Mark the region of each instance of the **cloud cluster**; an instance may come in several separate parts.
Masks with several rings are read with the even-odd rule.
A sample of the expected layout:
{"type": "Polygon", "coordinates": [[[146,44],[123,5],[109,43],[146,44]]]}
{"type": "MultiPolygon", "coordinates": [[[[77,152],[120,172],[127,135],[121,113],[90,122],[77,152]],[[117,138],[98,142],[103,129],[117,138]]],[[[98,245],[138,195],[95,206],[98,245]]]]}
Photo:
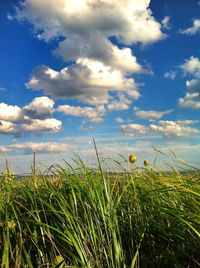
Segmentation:
{"type": "Polygon", "coordinates": [[[133,98],[138,98],[139,94],[137,90],[137,85],[133,79],[124,77],[123,73],[119,70],[113,69],[111,67],[107,66],[100,62],[85,59],[80,61],[76,64],[70,65],[69,67],[63,68],[60,72],[53,70],[46,66],[39,66],[33,70],[30,80],[26,85],[28,89],[39,90],[43,89],[45,93],[54,97],[55,98],[62,98],[75,99],[81,102],[85,103],[98,105],[108,103],[109,99],[111,99],[111,95],[109,95],[109,92],[125,92],[129,96],[133,98]]]}
{"type": "Polygon", "coordinates": [[[129,135],[136,136],[146,135],[157,134],[167,138],[188,136],[200,133],[200,131],[196,128],[191,127],[190,125],[193,124],[197,123],[197,121],[187,120],[171,121],[167,121],[161,120],[156,124],[151,124],[147,126],[145,126],[141,124],[132,124],[122,125],[121,127],[125,135],[129,135]]]}
{"type": "Polygon", "coordinates": [[[200,62],[199,58],[192,56],[187,60],[185,60],[184,64],[183,64],[180,66],[183,71],[185,75],[189,75],[194,79],[188,80],[186,82],[186,87],[187,91],[185,96],[184,97],[179,99],[179,106],[184,107],[182,108],[200,109],[200,62]]]}
{"type": "Polygon", "coordinates": [[[169,21],[169,17],[165,17],[161,23],[155,20],[149,6],[151,0],[120,0],[116,2],[115,0],[61,0],[53,1],[45,0],[41,1],[37,0],[23,0],[16,10],[15,17],[20,21],[27,21],[32,24],[35,36],[47,42],[53,38],[59,45],[53,51],[54,55],[61,56],[68,66],[59,71],[54,70],[47,66],[39,66],[34,69],[26,85],[28,89],[37,90],[41,90],[54,98],[76,99],[80,102],[90,104],[100,105],[112,102],[110,109],[120,109],[120,105],[117,106],[113,92],[118,93],[119,91],[131,98],[131,103],[134,99],[139,97],[138,89],[134,79],[129,77],[134,73],[145,72],[144,68],[137,60],[129,46],[137,43],[148,44],[164,39],[165,35],[161,30],[168,27],[169,21]],[[114,37],[115,42],[111,42],[114,37]]]}
{"type": "Polygon", "coordinates": [[[42,133],[46,132],[51,133],[55,133],[60,131],[62,126],[62,122],[54,118],[51,118],[54,110],[53,105],[54,107],[54,101],[47,97],[37,97],[27,105],[21,108],[17,106],[8,105],[4,103],[0,103],[0,134],[9,134],[20,135],[24,133],[42,133]]]}
{"type": "Polygon", "coordinates": [[[142,110],[136,107],[134,107],[135,114],[138,118],[143,119],[156,120],[160,119],[165,115],[172,113],[174,110],[172,109],[164,111],[156,111],[152,110],[148,111],[142,110]]]}

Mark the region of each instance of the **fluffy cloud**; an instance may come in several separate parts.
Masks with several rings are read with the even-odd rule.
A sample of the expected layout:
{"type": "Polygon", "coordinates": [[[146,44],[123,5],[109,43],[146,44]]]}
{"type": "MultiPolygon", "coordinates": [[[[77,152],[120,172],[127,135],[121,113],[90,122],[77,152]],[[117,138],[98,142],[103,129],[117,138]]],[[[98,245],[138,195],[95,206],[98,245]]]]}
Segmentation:
{"type": "Polygon", "coordinates": [[[87,36],[91,33],[96,33],[101,32],[105,37],[115,36],[127,44],[132,44],[136,42],[141,42],[146,43],[158,41],[164,37],[161,31],[161,24],[155,20],[150,9],[148,8],[151,0],[120,0],[116,2],[115,0],[105,0],[101,1],[95,0],[77,0],[73,1],[69,0],[61,0],[53,1],[45,0],[41,1],[37,0],[26,0],[20,3],[16,16],[20,20],[27,20],[33,25],[36,32],[38,32],[38,38],[47,40],[61,36],[67,38],[71,37],[73,35],[87,36]]]}
{"type": "Polygon", "coordinates": [[[22,124],[20,128],[20,132],[31,133],[40,133],[44,132],[55,133],[60,131],[61,130],[62,122],[54,118],[49,118],[51,119],[40,120],[36,119],[31,121],[31,123],[29,124],[22,124]]]}
{"type": "Polygon", "coordinates": [[[186,93],[185,97],[183,98],[179,98],[179,106],[183,108],[198,109],[200,109],[200,93],[196,92],[197,93],[186,93]]]}
{"type": "Polygon", "coordinates": [[[192,56],[191,55],[190,59],[184,61],[186,62],[180,66],[182,70],[183,70],[185,74],[190,74],[196,77],[200,78],[200,62],[199,58],[192,56]]]}
{"type": "Polygon", "coordinates": [[[193,23],[192,27],[188,28],[184,30],[180,30],[180,33],[190,35],[194,35],[200,31],[200,19],[196,19],[192,21],[194,22],[193,23]]]}
{"type": "Polygon", "coordinates": [[[27,88],[35,90],[39,90],[43,89],[46,94],[49,94],[55,97],[74,99],[76,99],[82,102],[92,104],[103,104],[107,103],[110,97],[109,92],[118,91],[125,92],[132,97],[138,97],[137,86],[135,82],[132,78],[126,78],[121,71],[110,68],[112,67],[107,66],[100,62],[88,60],[89,59],[81,59],[78,63],[65,68],[58,72],[49,68],[45,66],[40,66],[35,69],[32,74],[29,82],[26,84],[27,88]]]}
{"type": "Polygon", "coordinates": [[[21,108],[17,106],[8,105],[4,103],[0,103],[0,134],[9,134],[20,135],[26,133],[41,133],[46,132],[53,133],[57,132],[61,130],[62,122],[54,118],[50,118],[54,111],[54,101],[47,97],[43,96],[44,97],[38,97],[34,99],[27,105],[21,108]]]}
{"type": "Polygon", "coordinates": [[[164,111],[157,111],[149,110],[151,111],[140,110],[140,109],[136,107],[134,108],[135,114],[138,118],[145,119],[160,119],[165,115],[172,113],[174,110],[172,109],[164,111]]]}
{"type": "Polygon", "coordinates": [[[198,134],[200,132],[198,129],[183,125],[183,120],[181,124],[176,123],[178,122],[170,121],[159,121],[159,125],[151,124],[149,127],[149,129],[155,132],[159,133],[165,137],[174,137],[189,136],[194,134],[198,134]]]}
{"type": "Polygon", "coordinates": [[[16,128],[15,124],[11,123],[13,122],[9,122],[1,120],[0,121],[0,134],[12,134],[16,132],[16,128]]]}
{"type": "Polygon", "coordinates": [[[147,126],[146,126],[139,124],[134,124],[122,125],[121,127],[125,134],[127,135],[131,135],[135,136],[139,135],[143,135],[158,134],[168,138],[177,137],[181,137],[188,136],[200,133],[200,132],[197,128],[193,128],[189,125],[196,123],[196,121],[187,120],[175,121],[165,121],[161,120],[156,124],[151,124],[147,126]]]}
{"type": "Polygon", "coordinates": [[[120,49],[116,46],[109,40],[104,37],[99,32],[90,36],[89,38],[76,35],[71,36],[71,38],[66,39],[60,43],[58,48],[54,52],[55,55],[59,55],[66,61],[74,60],[79,61],[82,59],[87,58],[94,60],[103,62],[104,64],[112,67],[118,69],[128,72],[137,73],[143,71],[141,65],[137,63],[137,60],[135,56],[134,57],[130,48],[124,48],[120,49]]]}
{"type": "Polygon", "coordinates": [[[59,72],[45,66],[40,66],[33,70],[30,81],[26,84],[28,88],[35,90],[42,90],[46,93],[56,98],[72,98],[84,103],[95,104],[105,104],[109,102],[111,91],[122,91],[126,94],[133,97],[138,96],[136,83],[130,76],[131,73],[148,72],[138,62],[129,46],[139,42],[143,44],[147,44],[161,40],[166,36],[160,31],[168,26],[169,18],[165,17],[162,24],[155,20],[149,6],[151,0],[119,0],[116,4],[116,0],[61,0],[53,1],[45,0],[41,1],[37,0],[23,0],[16,9],[16,18],[20,21],[27,21],[33,25],[35,37],[47,41],[55,39],[58,44],[53,53],[60,56],[69,63],[68,67],[61,70],[59,72]],[[118,42],[112,43],[112,38],[118,42]]]}
{"type": "Polygon", "coordinates": [[[62,105],[57,108],[58,113],[59,112],[61,112],[65,114],[65,115],[69,115],[73,116],[82,117],[86,118],[91,122],[99,123],[103,121],[102,117],[104,116],[106,111],[104,107],[105,106],[98,106],[94,108],[92,107],[86,107],[74,106],[66,105],[62,105]]]}
{"type": "Polygon", "coordinates": [[[18,122],[22,120],[23,120],[22,112],[20,108],[17,106],[8,105],[4,103],[0,103],[0,120],[12,122],[13,123],[18,122]]]}
{"type": "Polygon", "coordinates": [[[184,97],[179,99],[179,106],[185,108],[196,109],[200,109],[200,62],[199,58],[191,56],[190,59],[186,60],[185,63],[180,66],[186,76],[187,75],[193,76],[194,79],[188,80],[186,82],[186,87],[187,91],[185,96],[184,97]]]}
{"type": "Polygon", "coordinates": [[[25,115],[32,119],[46,119],[52,116],[52,115],[54,111],[53,105],[54,107],[54,101],[51,99],[45,96],[41,97],[37,97],[31,102],[23,108],[23,111],[25,115]]]}

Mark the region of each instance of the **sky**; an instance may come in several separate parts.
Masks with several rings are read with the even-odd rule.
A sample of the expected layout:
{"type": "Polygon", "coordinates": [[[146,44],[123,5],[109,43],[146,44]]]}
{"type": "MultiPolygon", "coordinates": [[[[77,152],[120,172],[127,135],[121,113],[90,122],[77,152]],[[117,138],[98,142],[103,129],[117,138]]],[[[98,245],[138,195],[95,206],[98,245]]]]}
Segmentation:
{"type": "Polygon", "coordinates": [[[90,0],[1,0],[0,5],[0,161],[0,172],[7,158],[16,173],[26,173],[30,168],[33,152],[36,151],[38,165],[45,166],[73,158],[73,153],[78,153],[85,161],[94,161],[94,146],[92,140],[94,136],[100,156],[115,158],[119,155],[128,156],[131,152],[138,156],[138,166],[147,158],[152,163],[157,154],[155,148],[162,152],[159,157],[165,166],[180,158],[194,166],[199,166],[200,162],[200,52],[199,44],[200,34],[200,1],[196,0],[90,0]]]}

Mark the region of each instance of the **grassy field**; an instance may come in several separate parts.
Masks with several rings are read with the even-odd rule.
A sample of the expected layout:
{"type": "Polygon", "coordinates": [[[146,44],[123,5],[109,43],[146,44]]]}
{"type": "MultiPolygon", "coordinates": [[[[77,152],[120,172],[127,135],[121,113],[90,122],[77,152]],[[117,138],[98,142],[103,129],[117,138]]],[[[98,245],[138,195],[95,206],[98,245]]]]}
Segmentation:
{"type": "Polygon", "coordinates": [[[33,174],[32,178],[18,180],[11,176],[5,175],[0,182],[0,263],[2,268],[39,267],[83,267],[100,268],[167,267],[178,267],[182,268],[191,267],[200,267],[200,172],[197,170],[181,172],[176,171],[159,173],[149,166],[133,171],[121,166],[121,172],[117,173],[104,172],[99,160],[99,169],[92,169],[88,167],[79,159],[75,163],[79,167],[75,169],[67,163],[64,168],[58,167],[54,169],[54,175],[50,178],[44,176],[33,174]]]}

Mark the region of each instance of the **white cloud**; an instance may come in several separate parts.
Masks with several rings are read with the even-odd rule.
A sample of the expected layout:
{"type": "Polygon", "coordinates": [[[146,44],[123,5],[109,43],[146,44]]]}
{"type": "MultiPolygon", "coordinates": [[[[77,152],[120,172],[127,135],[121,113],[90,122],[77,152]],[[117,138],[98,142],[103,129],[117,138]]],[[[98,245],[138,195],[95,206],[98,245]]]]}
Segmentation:
{"type": "MultiPolygon", "coordinates": [[[[170,138],[177,137],[182,137],[189,136],[200,133],[199,129],[191,127],[187,125],[190,125],[188,120],[174,121],[165,121],[161,120],[156,124],[150,124],[149,126],[145,126],[140,124],[134,124],[122,125],[121,127],[126,135],[132,135],[134,136],[139,135],[143,135],[158,134],[164,137],[170,138]]],[[[191,120],[190,123],[192,124],[191,120]]]]}
{"type": "Polygon", "coordinates": [[[16,128],[15,124],[11,123],[13,122],[9,122],[1,120],[0,121],[0,134],[12,134],[16,132],[16,128]]]}
{"type": "Polygon", "coordinates": [[[181,125],[190,125],[199,123],[199,121],[197,120],[179,120],[175,121],[175,122],[181,125]]]}
{"type": "Polygon", "coordinates": [[[170,71],[165,73],[164,76],[164,77],[169,79],[174,80],[176,77],[177,72],[175,71],[170,70],[170,71]]]}
{"type": "Polygon", "coordinates": [[[65,115],[69,115],[79,117],[84,117],[86,118],[91,122],[99,123],[103,121],[103,116],[104,116],[106,111],[104,107],[104,106],[90,107],[71,106],[69,106],[71,105],[60,105],[56,110],[65,114],[65,115]]]}
{"type": "Polygon", "coordinates": [[[192,56],[191,55],[190,59],[184,61],[186,62],[180,66],[182,70],[183,70],[185,74],[189,74],[194,76],[200,78],[200,62],[199,58],[192,56]]]}
{"type": "Polygon", "coordinates": [[[198,109],[200,109],[200,93],[196,92],[197,93],[189,93],[187,92],[184,98],[179,98],[179,106],[183,108],[198,109]]]}
{"type": "Polygon", "coordinates": [[[118,111],[124,110],[128,110],[130,105],[132,102],[131,100],[127,98],[124,94],[119,94],[117,98],[118,99],[116,99],[107,105],[108,110],[116,110],[114,111],[120,110],[118,111]]]}
{"type": "MultiPolygon", "coordinates": [[[[2,149],[9,151],[22,151],[25,153],[33,153],[33,151],[36,151],[38,153],[45,153],[50,152],[48,153],[59,152],[69,152],[67,151],[71,150],[71,146],[65,143],[51,142],[46,142],[38,143],[32,142],[29,142],[25,143],[16,143],[8,146],[4,146],[4,148],[2,149]]],[[[1,152],[1,147],[0,150],[1,152]]]]}
{"type": "Polygon", "coordinates": [[[26,0],[21,3],[16,15],[19,20],[27,20],[32,23],[36,32],[39,32],[38,38],[48,40],[60,36],[68,38],[72,35],[88,36],[92,33],[102,32],[106,37],[115,36],[127,44],[132,44],[136,42],[141,42],[145,43],[154,42],[164,38],[164,36],[161,31],[161,24],[156,21],[149,8],[150,0],[125,0],[120,0],[116,2],[115,0],[105,0],[101,1],[95,0],[73,0],[61,0],[53,1],[45,0],[41,1],[37,0],[26,0]]]}
{"type": "Polygon", "coordinates": [[[170,17],[169,16],[165,16],[161,22],[164,29],[169,30],[170,28],[170,17]]]}
{"type": "Polygon", "coordinates": [[[17,106],[8,105],[4,103],[0,103],[0,120],[12,122],[13,123],[21,121],[23,118],[21,109],[17,106]]]}
{"type": "Polygon", "coordinates": [[[66,61],[74,60],[79,61],[80,59],[89,58],[89,59],[103,62],[104,64],[124,71],[125,72],[130,72],[135,73],[142,72],[143,70],[141,65],[137,63],[137,59],[132,53],[131,48],[124,48],[120,49],[109,40],[99,33],[95,33],[97,34],[92,34],[89,38],[84,36],[73,35],[70,39],[68,38],[61,42],[60,43],[58,48],[53,53],[60,56],[66,61]]]}
{"type": "Polygon", "coordinates": [[[129,95],[133,97],[138,95],[137,86],[135,82],[132,78],[126,78],[121,71],[117,70],[105,65],[101,62],[93,61],[85,59],[81,59],[75,64],[70,66],[63,69],[59,72],[57,72],[45,66],[39,66],[33,71],[29,82],[26,84],[27,88],[30,88],[34,90],[38,90],[43,89],[46,94],[49,94],[55,97],[74,99],[85,103],[94,104],[103,104],[107,103],[110,97],[109,92],[120,91],[125,92],[129,95]]]}
{"type": "Polygon", "coordinates": [[[136,107],[134,108],[135,114],[138,118],[145,119],[160,119],[165,115],[172,113],[174,110],[172,109],[164,111],[159,111],[149,110],[151,111],[140,110],[140,109],[136,107]]]}
{"type": "Polygon", "coordinates": [[[121,125],[121,127],[125,135],[130,135],[134,136],[143,135],[147,133],[148,129],[149,128],[145,126],[140,124],[129,124],[125,125],[121,125]]]}
{"type": "Polygon", "coordinates": [[[118,118],[115,118],[115,121],[118,123],[123,123],[124,121],[124,119],[120,117],[116,117],[118,118]]]}
{"type": "MultiPolygon", "coordinates": [[[[33,71],[29,81],[26,85],[28,89],[41,90],[54,98],[58,98],[75,99],[83,103],[98,105],[109,104],[110,109],[119,110],[120,106],[125,109],[121,104],[117,104],[116,93],[121,92],[132,99],[137,99],[139,96],[137,85],[131,75],[132,73],[147,72],[140,64],[129,46],[139,42],[145,45],[151,43],[164,39],[166,36],[161,31],[163,27],[167,28],[169,23],[169,16],[163,19],[163,25],[154,19],[152,11],[149,9],[150,0],[109,0],[59,0],[55,1],[43,0],[26,0],[21,1],[16,11],[15,17],[20,21],[26,20],[33,25],[33,33],[38,38],[47,41],[54,39],[58,44],[53,53],[62,57],[67,62],[71,64],[59,71],[56,71],[46,66],[39,66],[33,71]],[[111,40],[111,37],[117,40],[114,45],[111,40]]],[[[125,104],[127,109],[129,104],[125,104]]]]}
{"type": "Polygon", "coordinates": [[[62,126],[62,122],[54,118],[49,118],[51,119],[40,120],[38,119],[32,120],[30,124],[22,124],[20,128],[20,134],[21,132],[30,133],[41,133],[46,132],[51,133],[55,133],[60,131],[62,126]]]}
{"type": "Polygon", "coordinates": [[[38,97],[34,99],[27,105],[21,108],[17,106],[14,106],[3,103],[0,103],[0,134],[7,134],[20,135],[26,133],[41,133],[45,132],[54,133],[60,131],[61,129],[62,122],[54,118],[50,118],[54,111],[54,101],[47,97],[43,96],[44,97],[38,97]]]}
{"type": "Polygon", "coordinates": [[[200,19],[196,19],[192,21],[194,22],[193,23],[192,27],[188,28],[184,30],[180,30],[180,33],[188,35],[194,35],[200,31],[200,19]]]}
{"type": "Polygon", "coordinates": [[[183,71],[185,75],[189,75],[188,74],[194,77],[194,79],[188,80],[186,82],[186,87],[187,91],[185,96],[183,98],[179,98],[179,106],[183,108],[198,109],[200,109],[200,62],[199,58],[192,56],[191,55],[190,59],[184,61],[186,62],[180,66],[183,71]]]}
{"type": "Polygon", "coordinates": [[[174,137],[189,136],[191,135],[200,133],[200,132],[198,129],[189,127],[190,126],[184,126],[183,123],[179,124],[177,122],[171,121],[159,121],[159,125],[151,124],[149,127],[149,129],[155,132],[159,133],[165,137],[174,137]]]}
{"type": "Polygon", "coordinates": [[[54,101],[51,99],[45,96],[41,96],[43,97],[37,97],[34,99],[27,105],[23,107],[23,113],[27,116],[32,119],[46,119],[52,116],[52,115],[54,111],[54,101]]]}

